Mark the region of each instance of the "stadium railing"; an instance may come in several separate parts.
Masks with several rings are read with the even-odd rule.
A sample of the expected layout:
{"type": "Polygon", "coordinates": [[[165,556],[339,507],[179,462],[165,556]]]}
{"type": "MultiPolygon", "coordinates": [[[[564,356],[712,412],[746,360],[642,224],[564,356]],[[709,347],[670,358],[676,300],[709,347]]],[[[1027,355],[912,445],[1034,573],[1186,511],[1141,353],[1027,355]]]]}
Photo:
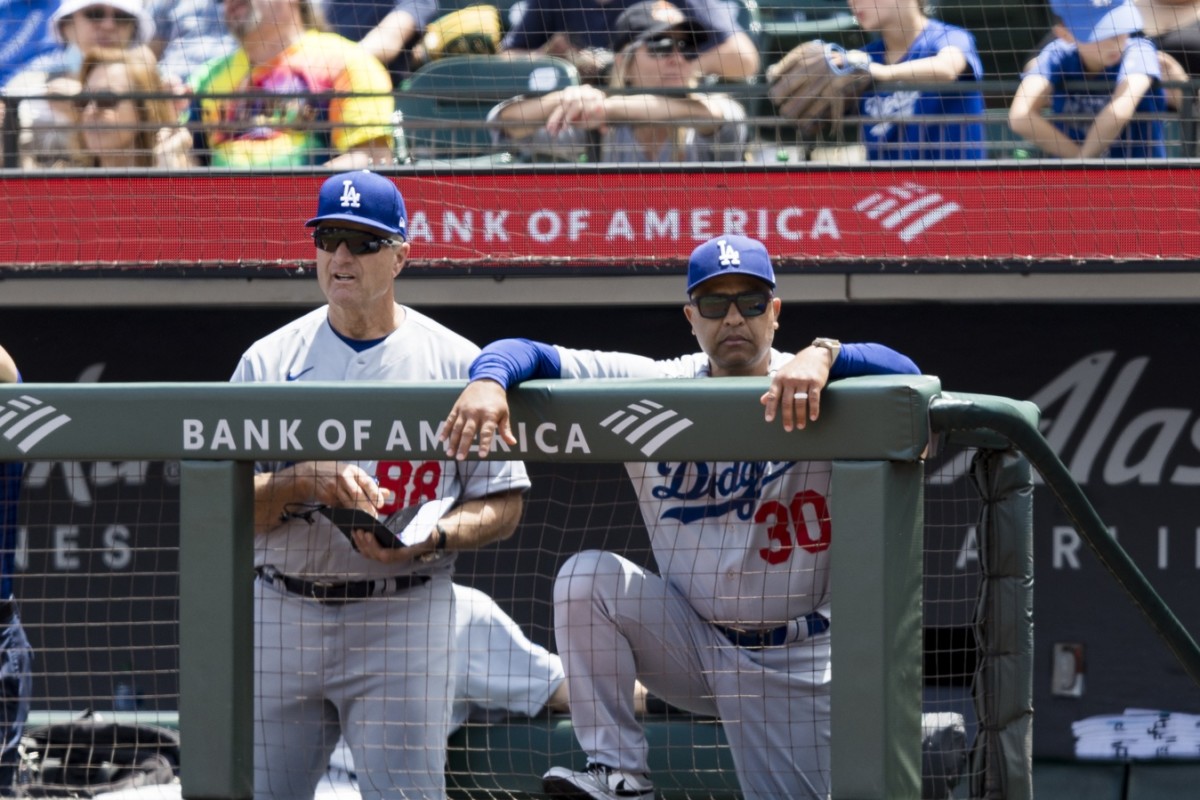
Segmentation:
{"type": "MultiPolygon", "coordinates": [[[[656,450],[654,460],[769,459],[832,460],[831,540],[850,557],[833,559],[832,583],[837,592],[838,647],[834,649],[833,778],[834,798],[917,797],[921,766],[922,628],[940,625],[941,591],[924,592],[942,531],[978,526],[979,586],[956,599],[973,607],[965,694],[956,706],[978,719],[969,769],[970,797],[1027,798],[1031,793],[1032,613],[1032,463],[1085,540],[1167,643],[1190,676],[1200,684],[1200,650],[1105,527],[1037,429],[1037,410],[1030,403],[943,391],[934,377],[855,378],[827,389],[820,422],[786,437],[761,422],[754,401],[765,384],[762,380],[532,383],[513,393],[514,420],[540,432],[507,457],[566,466],[644,460],[646,454],[600,424],[613,411],[650,396],[694,424],[656,450]],[[925,474],[931,445],[952,454],[975,489],[974,499],[935,502],[925,474]],[[573,430],[590,446],[563,453],[551,439],[573,430]]],[[[0,458],[24,461],[138,459],[179,460],[179,719],[185,744],[184,793],[187,798],[250,797],[251,707],[252,461],[259,459],[352,456],[357,459],[389,456],[381,433],[400,423],[413,433],[403,457],[441,457],[434,435],[459,386],[415,383],[400,390],[390,385],[44,384],[0,388],[0,403],[47,410],[0,435],[0,458]],[[350,446],[336,434],[351,429],[377,433],[350,446]],[[286,429],[294,435],[275,440],[262,432],[286,429]]],[[[469,730],[460,746],[461,781],[470,786],[504,778],[494,769],[474,776],[469,730]]],[[[672,773],[697,770],[697,758],[666,763],[672,773]]],[[[666,778],[664,796],[697,788],[666,778]]],[[[953,710],[954,699],[934,696],[936,710],[953,710]]],[[[714,770],[726,788],[729,774],[714,770]]]]}
{"type": "MultiPolygon", "coordinates": [[[[391,121],[399,163],[445,165],[477,163],[498,168],[524,161],[520,149],[491,144],[494,125],[486,120],[492,105],[514,94],[544,92],[579,82],[573,67],[557,59],[545,59],[516,68],[499,69],[497,65],[513,63],[489,57],[462,57],[439,60],[413,75],[395,95],[397,113],[391,121]],[[530,75],[539,74],[553,70],[554,81],[538,86],[529,86],[530,75]]],[[[747,144],[747,160],[757,163],[784,163],[792,166],[825,159],[831,147],[845,149],[851,162],[862,158],[851,150],[858,140],[859,119],[850,115],[841,127],[819,126],[813,133],[799,134],[795,121],[777,118],[762,79],[755,83],[707,84],[700,90],[727,93],[745,106],[750,134],[747,144]]],[[[988,108],[978,120],[985,125],[984,143],[991,159],[1001,160],[1038,158],[1037,147],[1014,134],[1007,125],[1007,109],[1018,82],[987,79],[976,84],[951,86],[916,83],[896,83],[894,90],[981,91],[988,108]]],[[[1179,109],[1170,109],[1158,117],[1165,125],[1168,158],[1200,158],[1200,136],[1196,135],[1200,118],[1200,78],[1184,82],[1163,82],[1165,88],[1180,90],[1182,98],[1179,109]]],[[[21,168],[23,155],[66,161],[67,153],[38,153],[29,151],[28,135],[20,126],[18,107],[22,102],[40,97],[0,97],[5,109],[0,138],[3,168],[21,168]]],[[[204,132],[199,121],[187,124],[192,133],[204,132]]],[[[314,164],[337,153],[331,152],[317,155],[314,164]]],[[[971,117],[946,117],[947,121],[971,121],[971,117]]],[[[252,95],[233,94],[229,98],[248,98],[252,95]]],[[[337,94],[311,97],[325,100],[337,94]]]]}
{"type": "MultiPolygon", "coordinates": [[[[845,645],[834,695],[833,736],[855,746],[835,755],[834,775],[846,796],[903,796],[917,792],[920,757],[921,663],[921,545],[922,452],[928,444],[927,407],[939,384],[930,377],[849,382],[827,400],[825,424],[811,427],[803,437],[782,437],[765,426],[756,412],[730,413],[761,393],[760,381],[714,381],[704,392],[689,392],[680,382],[523,387],[513,400],[517,420],[565,431],[576,425],[591,445],[577,460],[593,463],[645,458],[637,447],[598,426],[615,409],[649,396],[695,423],[655,452],[655,459],[692,460],[725,452],[760,459],[837,458],[832,479],[841,491],[830,497],[832,515],[841,521],[838,545],[862,556],[836,562],[832,579],[840,594],[839,625],[845,645]]],[[[182,789],[187,797],[248,797],[251,709],[252,460],[281,455],[280,444],[231,453],[185,444],[185,424],[211,431],[224,418],[240,430],[243,421],[281,417],[299,421],[300,451],[291,450],[285,458],[338,455],[321,444],[317,425],[350,424],[337,409],[354,408],[353,417],[377,431],[390,431],[394,420],[403,419],[414,433],[411,457],[440,457],[431,435],[457,393],[456,386],[406,386],[402,407],[394,387],[383,385],[114,385],[24,386],[21,391],[72,420],[25,452],[18,450],[21,440],[2,439],[3,457],[180,459],[180,726],[188,747],[182,789]]],[[[384,457],[382,436],[355,457],[384,457]]],[[[535,450],[512,455],[536,462],[550,456],[535,450]]]]}

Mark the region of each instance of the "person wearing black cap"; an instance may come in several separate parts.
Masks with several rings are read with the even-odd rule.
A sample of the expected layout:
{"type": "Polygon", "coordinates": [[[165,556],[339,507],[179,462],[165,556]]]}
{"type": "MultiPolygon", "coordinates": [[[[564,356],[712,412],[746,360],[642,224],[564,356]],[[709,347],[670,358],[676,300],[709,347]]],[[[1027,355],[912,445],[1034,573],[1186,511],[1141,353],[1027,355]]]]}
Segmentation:
{"type": "Polygon", "coordinates": [[[515,54],[532,53],[562,57],[575,63],[585,80],[597,81],[606,71],[614,55],[621,47],[618,18],[636,5],[681,12],[697,32],[697,60],[700,73],[731,82],[748,80],[758,73],[760,59],[756,46],[736,21],[736,5],[719,0],[675,0],[675,6],[665,0],[634,2],[630,0],[529,0],[519,19],[515,21],[501,43],[501,51],[515,54]]]}
{"type": "Polygon", "coordinates": [[[634,4],[618,17],[614,32],[615,60],[610,71],[608,91],[584,83],[540,96],[519,96],[496,106],[489,115],[497,145],[516,149],[529,157],[573,161],[590,158],[595,153],[603,163],[744,161],[746,150],[747,129],[744,108],[726,94],[693,92],[699,81],[696,28],[677,7],[659,0],[634,4]]]}
{"type": "MultiPolygon", "coordinates": [[[[511,535],[519,519],[528,482],[523,464],[471,464],[437,460],[411,461],[401,455],[394,461],[315,461],[263,463],[254,479],[256,660],[254,797],[311,798],[341,734],[349,745],[364,800],[440,800],[445,797],[445,759],[454,681],[455,615],[451,578],[457,551],[475,549],[511,535]],[[331,519],[356,508],[372,523],[384,520],[386,550],[372,534],[349,523],[344,530],[331,519]]],[[[316,280],[329,303],[269,334],[246,350],[232,378],[233,382],[388,381],[400,386],[413,381],[462,380],[479,348],[421,313],[396,301],[394,283],[409,256],[405,204],[392,179],[364,170],[333,175],[320,188],[317,215],[308,220],[316,250],[316,280]]]]}
{"type": "MultiPolygon", "coordinates": [[[[553,797],[599,800],[653,796],[646,738],[633,710],[634,680],[675,707],[720,719],[733,754],[742,793],[747,800],[824,799],[829,793],[830,681],[829,464],[825,462],[630,462],[625,465],[638,499],[660,575],[614,552],[585,551],[563,563],[554,584],[555,637],[566,671],[573,729],[589,760],[583,772],[557,765],[544,775],[544,790],[553,797]]],[[[703,352],[659,361],[631,354],[570,349],[526,340],[503,340],[487,345],[471,367],[471,380],[449,413],[442,433],[450,455],[465,459],[478,433],[478,457],[487,458],[498,436],[513,445],[505,390],[531,378],[710,378],[774,376],[761,400],[768,423],[780,416],[787,432],[818,418],[821,392],[831,378],[883,373],[918,373],[913,361],[879,344],[844,344],[820,337],[793,358],[772,348],[782,306],[770,257],[761,241],[728,234],[698,245],[689,259],[685,316],[703,352]]]]}

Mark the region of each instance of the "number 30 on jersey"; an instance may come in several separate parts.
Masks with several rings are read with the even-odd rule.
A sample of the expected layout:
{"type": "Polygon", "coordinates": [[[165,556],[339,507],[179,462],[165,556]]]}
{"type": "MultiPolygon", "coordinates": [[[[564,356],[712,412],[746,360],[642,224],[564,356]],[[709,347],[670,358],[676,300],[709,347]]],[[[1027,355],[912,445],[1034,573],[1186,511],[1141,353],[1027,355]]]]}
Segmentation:
{"type": "Polygon", "coordinates": [[[814,554],[824,551],[829,547],[831,539],[831,522],[825,497],[811,489],[796,493],[788,505],[776,499],[762,503],[755,513],[754,522],[768,524],[767,533],[770,545],[760,550],[760,556],[770,564],[781,564],[790,558],[795,546],[814,554]]]}

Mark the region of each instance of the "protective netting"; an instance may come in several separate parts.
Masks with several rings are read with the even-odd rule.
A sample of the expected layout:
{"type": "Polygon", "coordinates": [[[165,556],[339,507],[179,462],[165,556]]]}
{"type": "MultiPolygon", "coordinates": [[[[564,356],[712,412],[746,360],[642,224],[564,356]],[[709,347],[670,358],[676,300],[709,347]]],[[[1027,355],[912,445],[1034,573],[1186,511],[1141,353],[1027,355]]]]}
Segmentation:
{"type": "MultiPolygon", "coordinates": [[[[178,549],[179,477],[174,462],[29,463],[20,514],[17,596],[36,656],[32,712],[34,721],[69,719],[90,708],[112,720],[112,712],[136,711],[140,720],[175,724],[178,705],[178,549]]],[[[607,551],[628,560],[626,569],[658,569],[629,472],[617,465],[529,464],[531,484],[520,523],[512,538],[458,558],[454,573],[460,672],[451,723],[448,781],[463,791],[489,787],[500,793],[537,788],[542,771],[554,763],[579,769],[581,754],[557,691],[564,678],[555,635],[555,578],[577,553],[607,551]]],[[[967,762],[979,727],[973,695],[979,660],[972,629],[980,578],[977,534],[981,502],[966,472],[970,454],[949,453],[928,470],[925,518],[923,773],[928,797],[958,785],[957,798],[975,781],[967,762]]],[[[669,674],[650,674],[633,708],[650,735],[651,761],[661,791],[721,797],[738,791],[727,741],[710,713],[695,712],[714,697],[688,697],[688,686],[669,674]]],[[[829,613],[824,559],[830,539],[825,501],[829,472],[816,466],[797,474],[797,494],[756,510],[754,528],[762,533],[764,564],[799,558],[810,565],[797,571],[811,605],[829,613]]],[[[391,618],[360,626],[377,641],[363,658],[382,658],[381,651],[418,641],[429,634],[394,608],[391,618]]],[[[308,601],[298,604],[297,635],[327,627],[330,612],[342,620],[340,636],[352,635],[352,606],[308,601]]],[[[351,751],[337,746],[323,787],[353,794],[356,771],[351,751]]],[[[682,474],[676,484],[682,495],[708,480],[724,485],[731,476],[682,474]]],[[[260,597],[282,597],[295,589],[260,571],[260,597]]],[[[307,527],[306,513],[320,523],[320,512],[292,507],[290,524],[307,527]]],[[[420,486],[394,471],[389,488],[403,494],[420,486]]],[[[793,733],[829,725],[819,717],[792,722],[793,733]]],[[[737,613],[768,613],[769,593],[737,613]]],[[[662,550],[684,561],[700,557],[697,550],[662,550]]],[[[289,558],[266,547],[256,558],[263,562],[289,558]]],[[[336,657],[313,644],[303,659],[336,657]]],[[[379,591],[394,599],[415,590],[388,586],[379,591]]],[[[255,683],[261,689],[282,682],[284,673],[255,683]]],[[[736,713],[717,695],[726,723],[736,713]]],[[[725,598],[722,602],[745,605],[750,599],[725,598]]],[[[296,664],[300,680],[311,665],[296,664]]]]}

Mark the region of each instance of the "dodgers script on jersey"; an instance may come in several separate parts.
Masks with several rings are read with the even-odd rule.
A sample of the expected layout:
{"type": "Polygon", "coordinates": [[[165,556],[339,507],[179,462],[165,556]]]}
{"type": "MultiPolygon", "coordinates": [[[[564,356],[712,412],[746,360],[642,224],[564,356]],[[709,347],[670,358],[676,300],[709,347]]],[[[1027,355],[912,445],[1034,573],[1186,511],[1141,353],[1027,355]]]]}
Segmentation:
{"type": "MultiPolygon", "coordinates": [[[[831,465],[827,462],[630,462],[625,465],[635,489],[660,573],[708,622],[750,628],[774,627],[817,610],[829,618],[829,551],[831,527],[828,506],[831,465]]],[[[619,377],[652,378],[708,377],[708,357],[702,353],[662,362],[622,353],[571,350],[558,347],[563,378],[619,377]]],[[[771,369],[777,369],[792,357],[772,350],[771,369]]]]}
{"type": "MultiPolygon", "coordinates": [[[[321,307],[256,342],[245,352],[231,380],[237,382],[347,381],[362,380],[402,382],[467,379],[469,364],[479,351],[473,343],[419,312],[405,306],[405,321],[379,344],[356,353],[328,324],[326,307],[321,307]]],[[[388,504],[378,510],[382,519],[402,508],[422,507],[400,534],[406,545],[425,540],[440,517],[454,504],[531,485],[521,462],[463,462],[432,460],[428,461],[361,461],[356,463],[391,493],[388,504]]],[[[397,575],[397,565],[380,563],[358,555],[343,534],[321,515],[312,515],[312,523],[296,517],[265,534],[256,534],[255,566],[273,566],[284,574],[337,581],[360,580],[397,575]]],[[[427,574],[450,571],[454,554],[450,553],[432,563],[413,562],[406,571],[427,574]]],[[[259,464],[261,471],[274,471],[287,467],[286,463],[259,464]]]]}

